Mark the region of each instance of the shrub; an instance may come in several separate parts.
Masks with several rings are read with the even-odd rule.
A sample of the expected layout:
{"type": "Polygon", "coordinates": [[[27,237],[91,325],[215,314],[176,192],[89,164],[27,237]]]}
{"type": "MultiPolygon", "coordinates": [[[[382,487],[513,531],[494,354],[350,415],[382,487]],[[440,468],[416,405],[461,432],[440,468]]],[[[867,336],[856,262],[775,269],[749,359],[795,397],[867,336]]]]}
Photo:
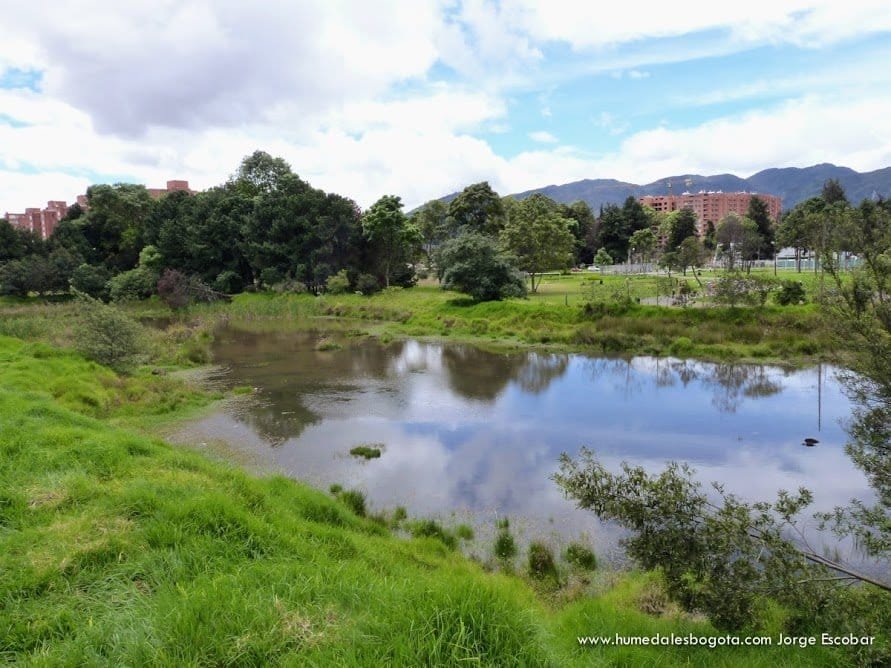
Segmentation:
{"type": "Polygon", "coordinates": [[[109,279],[111,278],[110,273],[104,266],[95,266],[87,264],[82,264],[74,270],[70,279],[70,287],[75,291],[88,295],[92,298],[107,301],[109,296],[108,285],[109,279]]]}
{"type": "Polygon", "coordinates": [[[801,282],[792,280],[783,280],[779,290],[775,293],[774,298],[777,304],[784,306],[804,303],[806,300],[806,294],[804,286],[801,282]]]}
{"type": "Polygon", "coordinates": [[[370,295],[380,291],[381,287],[376,277],[370,274],[365,273],[359,275],[356,281],[356,289],[364,295],[370,295]]]}
{"type": "Polygon", "coordinates": [[[226,270],[219,274],[214,281],[213,286],[214,290],[228,294],[233,294],[239,292],[243,289],[244,285],[242,277],[236,271],[226,270]]]}
{"type": "Polygon", "coordinates": [[[516,555],[517,551],[516,543],[514,538],[507,528],[501,528],[496,536],[494,547],[494,552],[496,557],[503,560],[510,560],[516,555]]]}
{"type": "Polygon", "coordinates": [[[261,270],[259,278],[261,284],[266,287],[270,287],[283,281],[285,277],[278,269],[272,267],[268,267],[261,270]]]}
{"type": "Polygon", "coordinates": [[[106,305],[82,293],[78,293],[79,308],[75,344],[76,348],[86,357],[120,372],[128,372],[143,358],[144,341],[144,333],[140,324],[113,306],[106,305]]]}
{"type": "Polygon", "coordinates": [[[188,305],[190,301],[189,288],[189,278],[184,274],[174,269],[165,269],[157,284],[157,290],[161,299],[166,305],[172,309],[179,309],[188,305]]]}
{"type": "Polygon", "coordinates": [[[455,535],[459,538],[466,541],[470,541],[474,539],[475,535],[474,531],[472,527],[466,524],[459,524],[455,529],[455,535]]]}
{"type": "Polygon", "coordinates": [[[558,579],[558,572],[552,550],[545,544],[539,541],[535,541],[530,544],[528,554],[528,571],[530,576],[537,579],[551,578],[558,579]]]}
{"type": "Polygon", "coordinates": [[[346,268],[327,278],[326,285],[326,291],[332,294],[342,294],[347,293],[350,289],[350,284],[346,268]]]}
{"type": "Polygon", "coordinates": [[[134,301],[144,299],[152,295],[155,289],[156,275],[146,268],[139,267],[119,274],[110,279],[108,286],[109,295],[112,301],[119,302],[134,301]]]}
{"type": "Polygon", "coordinates": [[[272,285],[271,290],[279,294],[304,294],[308,292],[308,288],[305,283],[289,278],[286,279],[272,285]]]}
{"type": "Polygon", "coordinates": [[[595,570],[597,567],[597,561],[596,556],[590,548],[584,545],[577,543],[570,543],[563,553],[563,557],[566,562],[578,568],[585,570],[595,570]]]}
{"type": "Polygon", "coordinates": [[[500,252],[495,241],[488,237],[478,234],[463,234],[457,238],[443,244],[437,255],[437,264],[443,289],[455,290],[468,294],[476,301],[488,301],[526,295],[525,283],[521,275],[513,266],[509,258],[500,252]]]}
{"type": "Polygon", "coordinates": [[[361,492],[357,490],[349,490],[340,492],[336,497],[347,506],[353,513],[360,517],[365,517],[367,512],[365,495],[361,492]]]}
{"type": "Polygon", "coordinates": [[[414,537],[429,537],[439,540],[450,549],[454,549],[457,545],[457,539],[455,535],[443,528],[441,524],[431,519],[413,521],[409,527],[410,534],[414,537]]]}

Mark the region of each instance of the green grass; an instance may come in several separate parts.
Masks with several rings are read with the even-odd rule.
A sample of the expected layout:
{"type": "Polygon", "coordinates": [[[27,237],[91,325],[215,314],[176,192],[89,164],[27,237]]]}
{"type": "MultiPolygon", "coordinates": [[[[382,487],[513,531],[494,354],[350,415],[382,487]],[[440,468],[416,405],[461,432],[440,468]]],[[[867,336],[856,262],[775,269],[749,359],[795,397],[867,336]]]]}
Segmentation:
{"type": "Polygon", "coordinates": [[[196,318],[205,319],[224,312],[231,326],[255,329],[265,327],[362,329],[387,341],[397,336],[465,341],[486,347],[547,347],[553,349],[586,351],[595,353],[669,355],[717,360],[806,362],[818,359],[837,359],[842,351],[823,322],[815,304],[787,307],[769,305],[762,308],[675,308],[583,299],[580,294],[568,306],[547,293],[526,299],[474,304],[460,295],[427,286],[366,297],[348,295],[324,297],[252,294],[238,296],[231,305],[205,307],[191,311],[196,318]]]}
{"type": "Polygon", "coordinates": [[[382,449],[382,444],[367,444],[357,446],[350,449],[350,455],[368,460],[369,459],[379,458],[381,455],[382,449]]]}
{"type": "Polygon", "coordinates": [[[651,576],[624,576],[590,596],[590,586],[567,605],[542,599],[521,578],[489,573],[443,544],[435,526],[418,527],[416,540],[400,540],[379,524],[357,516],[338,500],[280,476],[257,478],[193,452],[180,450],[124,426],[140,415],[175,413],[197,398],[170,379],[152,376],[123,379],[72,354],[0,336],[0,660],[23,665],[298,665],[303,666],[454,665],[593,666],[636,665],[697,666],[838,665],[839,655],[819,648],[716,651],[700,648],[580,648],[577,635],[679,633],[716,634],[708,624],[685,617],[641,613],[635,592],[646,586],[651,576]],[[177,402],[163,395],[180,392],[177,402]]]}
{"type": "MultiPolygon", "coordinates": [[[[762,308],[680,308],[645,304],[656,295],[656,277],[582,274],[544,276],[539,291],[528,298],[473,304],[465,295],[441,290],[433,282],[410,289],[393,289],[367,298],[353,294],[316,296],[308,295],[240,294],[229,304],[198,305],[174,315],[155,299],[124,306],[131,314],[148,322],[164,321],[164,328],[150,327],[149,357],[156,365],[182,367],[209,363],[215,327],[224,322],[243,328],[321,329],[348,336],[375,334],[384,342],[400,337],[459,340],[487,347],[507,348],[532,346],[606,354],[668,355],[725,361],[808,363],[817,360],[843,361],[844,341],[835,340],[815,304],[781,307],[769,304],[762,308]]],[[[0,333],[59,346],[71,346],[76,306],[66,302],[47,304],[30,299],[0,302],[0,333]]],[[[819,275],[784,271],[777,278],[804,281],[809,297],[819,294],[819,275]]],[[[336,350],[342,344],[328,336],[319,342],[319,350],[336,350]]],[[[704,282],[714,275],[703,271],[704,282]]],[[[772,276],[770,270],[755,272],[772,276]]]]}

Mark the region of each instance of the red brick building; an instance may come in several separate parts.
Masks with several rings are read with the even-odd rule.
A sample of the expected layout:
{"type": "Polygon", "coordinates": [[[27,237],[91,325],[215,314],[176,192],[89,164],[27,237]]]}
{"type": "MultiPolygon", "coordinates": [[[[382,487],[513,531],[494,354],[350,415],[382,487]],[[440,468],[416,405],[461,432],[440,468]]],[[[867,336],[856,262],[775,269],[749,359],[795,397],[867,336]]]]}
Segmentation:
{"type": "Polygon", "coordinates": [[[726,193],[719,191],[700,191],[696,193],[685,192],[680,195],[668,195],[644,196],[639,198],[640,203],[659,212],[668,213],[685,208],[693,210],[697,217],[699,236],[704,235],[709,222],[716,226],[720,220],[729,213],[746,214],[751,200],[754,196],[766,203],[772,221],[777,222],[781,209],[781,198],[773,195],[746,192],[726,193]]]}
{"type": "Polygon", "coordinates": [[[18,228],[30,231],[44,239],[50,236],[58,223],[67,213],[67,203],[63,201],[49,201],[46,208],[27,208],[24,213],[7,213],[6,217],[10,224],[18,228]]]}
{"type": "MultiPolygon", "coordinates": [[[[27,208],[24,213],[7,213],[6,217],[10,224],[20,229],[28,230],[45,239],[50,236],[58,223],[67,213],[67,203],[63,201],[48,201],[46,208],[27,208]]],[[[182,180],[168,180],[165,188],[147,188],[148,193],[155,200],[170,192],[179,191],[186,191],[194,195],[196,191],[190,190],[188,181],[182,180]]],[[[88,200],[86,195],[78,195],[76,199],[78,205],[85,210],[89,208],[88,200]]]]}

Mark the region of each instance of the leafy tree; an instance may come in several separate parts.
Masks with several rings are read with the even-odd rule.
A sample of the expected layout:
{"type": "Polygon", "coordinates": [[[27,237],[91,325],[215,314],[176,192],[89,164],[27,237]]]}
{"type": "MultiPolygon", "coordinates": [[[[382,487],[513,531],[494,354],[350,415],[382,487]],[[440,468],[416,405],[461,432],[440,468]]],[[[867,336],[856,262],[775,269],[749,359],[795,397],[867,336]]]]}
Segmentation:
{"type": "Polygon", "coordinates": [[[402,209],[401,197],[388,195],[375,202],[362,218],[362,225],[366,238],[377,248],[385,287],[389,287],[392,278],[397,268],[395,263],[405,259],[405,250],[420,244],[420,235],[416,227],[410,224],[402,209]]]}
{"type": "Polygon", "coordinates": [[[573,220],[575,224],[572,228],[572,233],[575,238],[574,259],[574,264],[590,264],[593,259],[593,247],[591,243],[591,234],[595,224],[594,214],[587,203],[580,200],[568,205],[564,204],[559,205],[559,212],[565,218],[573,220]]]}
{"type": "Polygon", "coordinates": [[[280,188],[284,179],[293,175],[290,165],[284,159],[274,157],[264,151],[258,150],[244,158],[238,169],[228,182],[236,191],[248,197],[272,193],[280,188]]]}
{"type": "Polygon", "coordinates": [[[707,494],[686,464],[670,463],[663,472],[651,476],[643,468],[622,464],[621,473],[611,473],[589,450],[583,450],[577,461],[563,454],[560,471],[554,478],[567,496],[575,500],[581,508],[590,509],[603,520],[616,521],[632,532],[623,542],[630,555],[646,569],[658,569],[663,573],[669,595],[686,609],[706,612],[718,629],[742,629],[751,623],[767,592],[802,615],[814,612],[819,602],[824,605],[833,593],[833,584],[840,578],[855,579],[888,589],[889,585],[793,542],[785,536],[801,512],[812,502],[811,493],[801,488],[796,495],[781,491],[775,502],[746,503],[726,492],[721,485],[713,484],[714,494],[707,494]]]}
{"type": "Polygon", "coordinates": [[[613,259],[610,253],[603,247],[598,250],[593,259],[595,265],[603,267],[604,266],[609,266],[613,264],[613,259]]]}
{"type": "Polygon", "coordinates": [[[686,237],[676,252],[677,265],[685,276],[688,267],[692,269],[695,277],[702,289],[702,283],[695,269],[703,265],[706,260],[706,252],[701,242],[695,237],[686,237]]]}
{"type": "Polygon", "coordinates": [[[501,199],[486,181],[468,186],[454,199],[450,202],[448,213],[458,231],[477,232],[494,236],[498,234],[504,223],[504,208],[501,199]]]}
{"type": "Polygon", "coordinates": [[[145,222],[153,206],[153,202],[144,186],[131,184],[95,185],[87,189],[89,208],[85,214],[73,222],[80,230],[91,252],[84,258],[91,264],[103,264],[113,272],[131,269],[137,264],[139,252],[144,244],[143,233],[145,222]]]}
{"type": "Polygon", "coordinates": [[[761,246],[758,253],[771,257],[774,253],[774,235],[775,237],[773,222],[770,217],[769,209],[767,203],[758,196],[751,197],[745,218],[754,222],[756,226],[756,230],[761,239],[761,246]]]}
{"type": "Polygon", "coordinates": [[[108,283],[111,277],[110,272],[102,265],[95,266],[84,263],[76,268],[72,273],[70,280],[70,286],[72,291],[85,294],[95,299],[105,301],[109,298],[108,291],[108,283]]]}
{"type": "Polygon", "coordinates": [[[413,215],[411,222],[419,230],[423,250],[427,260],[428,266],[432,266],[434,250],[449,236],[449,227],[448,220],[450,207],[440,200],[431,200],[413,215]]]}
{"type": "Polygon", "coordinates": [[[853,217],[850,230],[854,247],[863,261],[849,276],[844,276],[828,252],[824,256],[824,262],[836,287],[824,300],[829,322],[835,327],[836,335],[856,354],[844,379],[847,389],[857,405],[850,428],[846,452],[865,474],[875,493],[875,502],[859,500],[822,517],[839,535],[853,537],[867,554],[884,559],[891,557],[891,214],[879,204],[864,202],[853,217]]]}
{"type": "Polygon", "coordinates": [[[754,222],[735,213],[731,212],[719,221],[716,233],[716,241],[720,244],[722,252],[727,262],[726,268],[730,271],[734,270],[737,256],[741,257],[743,261],[748,261],[754,258],[763,241],[757,231],[757,226],[754,222]]]}
{"type": "Polygon", "coordinates": [[[837,203],[848,204],[848,201],[845,192],[838,179],[829,179],[824,184],[822,188],[821,195],[822,200],[828,205],[832,205],[837,203]]]}
{"type": "Polygon", "coordinates": [[[614,205],[607,205],[600,216],[599,235],[599,243],[601,247],[606,249],[615,260],[620,260],[627,257],[628,240],[631,234],[630,225],[622,209],[614,205]]]}
{"type": "Polygon", "coordinates": [[[441,246],[437,254],[436,263],[443,289],[454,290],[468,294],[476,301],[489,301],[526,295],[526,290],[523,278],[513,266],[509,258],[500,251],[495,241],[486,235],[468,233],[446,242],[441,246]]]}
{"type": "Polygon", "coordinates": [[[649,227],[644,229],[640,229],[634,232],[629,239],[629,246],[633,255],[637,256],[645,263],[649,262],[656,248],[657,242],[656,236],[649,227]]]}
{"type": "Polygon", "coordinates": [[[575,240],[571,230],[574,221],[561,216],[555,201],[536,193],[520,202],[510,216],[501,233],[500,239],[503,247],[517,258],[519,268],[529,273],[531,292],[536,292],[538,286],[535,280],[543,271],[566,268],[570,265],[575,240]]]}
{"type": "Polygon", "coordinates": [[[672,213],[668,220],[668,232],[666,246],[668,252],[675,251],[679,248],[682,242],[689,237],[697,235],[697,221],[696,214],[690,209],[682,209],[672,213]]]}
{"type": "Polygon", "coordinates": [[[9,223],[7,219],[4,218],[0,220],[0,263],[12,260],[21,259],[25,254],[25,244],[19,231],[9,223]]]}

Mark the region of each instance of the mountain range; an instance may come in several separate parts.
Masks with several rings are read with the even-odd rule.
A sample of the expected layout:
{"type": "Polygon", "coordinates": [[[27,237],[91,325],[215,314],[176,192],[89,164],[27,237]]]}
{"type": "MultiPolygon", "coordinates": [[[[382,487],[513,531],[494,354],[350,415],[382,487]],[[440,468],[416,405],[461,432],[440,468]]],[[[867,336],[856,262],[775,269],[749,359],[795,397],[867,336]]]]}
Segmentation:
{"type": "MultiPolygon", "coordinates": [[[[550,185],[514,194],[519,200],[536,193],[541,193],[561,203],[570,203],[580,200],[586,201],[596,213],[602,205],[623,203],[628,196],[659,195],[668,194],[671,182],[671,193],[678,194],[687,191],[711,190],[728,192],[747,191],[781,196],[784,211],[804,200],[820,194],[823,184],[830,179],[837,179],[844,189],[849,201],[856,205],[865,198],[880,196],[891,197],[891,167],[862,173],[849,168],[824,163],[805,168],[772,168],[761,171],[745,179],[728,173],[708,176],[693,174],[669,176],[645,185],[641,185],[610,179],[587,179],[561,185],[550,185]]],[[[443,199],[449,201],[456,193],[443,199]]]]}

